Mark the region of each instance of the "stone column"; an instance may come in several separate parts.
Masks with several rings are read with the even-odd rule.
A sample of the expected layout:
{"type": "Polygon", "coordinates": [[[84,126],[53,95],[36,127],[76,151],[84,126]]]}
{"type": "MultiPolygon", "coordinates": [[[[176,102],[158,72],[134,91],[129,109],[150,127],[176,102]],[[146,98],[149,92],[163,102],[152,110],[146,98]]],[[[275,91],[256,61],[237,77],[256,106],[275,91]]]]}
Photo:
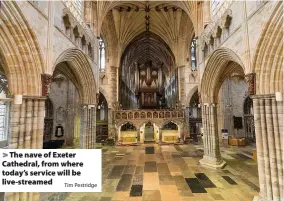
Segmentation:
{"type": "Polygon", "coordinates": [[[203,166],[209,167],[217,169],[219,168],[223,168],[226,163],[221,157],[219,143],[218,127],[217,122],[217,106],[216,104],[212,104],[204,103],[206,104],[202,104],[202,122],[204,130],[204,154],[203,159],[200,160],[200,164],[203,166]]]}
{"type": "Polygon", "coordinates": [[[19,132],[20,118],[20,105],[16,105],[12,103],[11,105],[10,116],[11,117],[10,122],[10,132],[9,136],[10,140],[9,141],[9,148],[14,149],[18,148],[19,132]]]}
{"type": "Polygon", "coordinates": [[[23,101],[21,106],[19,107],[21,108],[20,115],[20,124],[19,128],[20,130],[19,134],[18,147],[19,149],[23,149],[25,146],[24,147],[25,135],[25,123],[26,117],[25,119],[26,111],[26,101],[23,101]]]}
{"type": "Polygon", "coordinates": [[[33,109],[32,124],[32,132],[31,147],[33,149],[37,148],[37,123],[38,107],[38,100],[34,100],[33,103],[33,109]]]}
{"type": "Polygon", "coordinates": [[[82,105],[84,106],[81,106],[81,116],[80,121],[81,119],[80,126],[80,143],[79,141],[80,147],[81,149],[85,149],[86,147],[86,139],[87,123],[88,109],[86,105],[82,105]]]}
{"type": "Polygon", "coordinates": [[[92,127],[91,131],[92,141],[91,147],[93,150],[96,146],[96,112],[97,110],[95,104],[94,107],[93,106],[91,111],[92,117],[92,124],[91,128],[92,127]]]}
{"type": "Polygon", "coordinates": [[[283,194],[283,146],[281,146],[281,138],[283,138],[281,134],[283,131],[281,130],[283,122],[283,101],[279,102],[276,102],[274,93],[271,95],[260,95],[252,96],[253,100],[254,116],[256,137],[257,155],[258,165],[259,181],[260,191],[258,196],[253,200],[266,201],[266,200],[273,201],[279,201],[284,199],[283,194]]]}
{"type": "Polygon", "coordinates": [[[44,120],[45,104],[45,98],[43,99],[39,99],[38,106],[38,117],[37,124],[38,122],[37,127],[37,149],[42,149],[43,147],[43,141],[44,125],[44,120]]]}
{"type": "Polygon", "coordinates": [[[95,105],[83,105],[81,109],[81,117],[80,136],[80,148],[83,149],[91,149],[95,148],[96,136],[96,110],[95,105]]]}
{"type": "MultiPolygon", "coordinates": [[[[10,123],[9,144],[9,148],[14,149],[19,149],[23,148],[28,149],[32,148],[35,149],[41,149],[43,141],[44,116],[45,102],[45,97],[38,96],[32,97],[34,96],[24,96],[23,99],[22,104],[18,105],[11,103],[10,117],[11,117],[10,123]]],[[[13,192],[9,193],[5,193],[5,201],[39,201],[39,193],[13,192]]]]}
{"type": "Polygon", "coordinates": [[[117,140],[116,130],[114,122],[114,118],[113,116],[114,110],[113,108],[109,108],[108,111],[108,137],[113,138],[117,141],[118,139],[117,140]]]}

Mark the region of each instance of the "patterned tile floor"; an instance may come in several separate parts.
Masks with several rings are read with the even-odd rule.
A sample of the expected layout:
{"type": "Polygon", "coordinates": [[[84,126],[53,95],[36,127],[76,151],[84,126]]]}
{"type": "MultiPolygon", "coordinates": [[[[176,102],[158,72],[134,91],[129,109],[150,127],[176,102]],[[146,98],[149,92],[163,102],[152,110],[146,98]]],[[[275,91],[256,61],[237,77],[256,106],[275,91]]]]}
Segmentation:
{"type": "Polygon", "coordinates": [[[252,147],[227,147],[221,149],[222,157],[227,161],[227,166],[222,170],[215,170],[202,167],[198,161],[202,158],[203,152],[201,145],[164,145],[162,146],[147,144],[148,145],[107,148],[103,148],[103,173],[102,177],[103,183],[103,192],[99,193],[41,193],[41,201],[209,201],[216,200],[239,201],[251,201],[255,195],[257,195],[259,190],[258,185],[257,164],[252,158],[252,147]]]}

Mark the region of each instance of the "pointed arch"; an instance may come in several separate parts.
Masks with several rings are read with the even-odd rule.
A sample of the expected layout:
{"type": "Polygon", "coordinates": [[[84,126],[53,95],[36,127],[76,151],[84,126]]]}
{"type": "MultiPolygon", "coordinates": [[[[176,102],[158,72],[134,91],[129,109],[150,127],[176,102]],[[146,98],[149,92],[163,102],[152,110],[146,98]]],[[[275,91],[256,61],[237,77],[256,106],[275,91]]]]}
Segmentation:
{"type": "Polygon", "coordinates": [[[1,20],[0,27],[0,59],[7,77],[9,85],[9,91],[13,94],[20,94],[32,96],[41,96],[41,75],[44,71],[44,66],[38,42],[36,37],[16,2],[12,1],[1,1],[1,9],[0,16],[1,20]]]}
{"type": "Polygon", "coordinates": [[[77,89],[81,100],[81,104],[96,104],[96,86],[95,77],[92,70],[91,63],[88,59],[86,55],[80,50],[75,48],[71,48],[64,51],[59,57],[56,61],[54,67],[53,72],[54,76],[58,74],[62,74],[69,78],[73,83],[77,89]]]}
{"type": "Polygon", "coordinates": [[[219,48],[212,53],[205,67],[204,73],[202,77],[201,84],[201,98],[203,103],[216,103],[217,101],[218,92],[222,84],[228,75],[235,73],[244,76],[244,66],[241,60],[237,54],[231,50],[227,48],[219,48]]]}
{"type": "Polygon", "coordinates": [[[253,72],[256,73],[256,94],[270,94],[274,93],[278,91],[283,93],[283,30],[283,2],[281,1],[276,4],[273,12],[264,29],[258,42],[256,51],[253,62],[253,72]]]}

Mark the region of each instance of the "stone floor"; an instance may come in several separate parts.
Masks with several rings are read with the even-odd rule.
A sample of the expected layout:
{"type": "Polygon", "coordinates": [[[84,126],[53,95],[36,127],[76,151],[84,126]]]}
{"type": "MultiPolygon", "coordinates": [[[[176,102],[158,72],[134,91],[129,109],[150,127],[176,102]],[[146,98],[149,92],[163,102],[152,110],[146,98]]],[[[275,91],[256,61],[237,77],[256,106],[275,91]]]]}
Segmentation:
{"type": "Polygon", "coordinates": [[[223,157],[227,161],[227,166],[222,170],[215,170],[204,168],[197,162],[202,158],[203,153],[202,146],[198,145],[165,145],[161,146],[148,144],[147,145],[107,148],[103,148],[103,173],[102,177],[103,185],[103,192],[99,193],[41,193],[41,201],[209,201],[216,200],[239,201],[252,201],[254,196],[258,194],[259,189],[258,185],[257,164],[252,158],[252,147],[230,147],[222,148],[221,152],[223,157]]]}

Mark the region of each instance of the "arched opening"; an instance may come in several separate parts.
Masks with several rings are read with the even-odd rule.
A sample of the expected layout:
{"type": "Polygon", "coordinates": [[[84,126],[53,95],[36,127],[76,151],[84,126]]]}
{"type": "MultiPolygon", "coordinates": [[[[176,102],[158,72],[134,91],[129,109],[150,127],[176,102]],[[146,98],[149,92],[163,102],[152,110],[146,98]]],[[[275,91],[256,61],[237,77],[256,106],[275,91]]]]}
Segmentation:
{"type": "Polygon", "coordinates": [[[99,101],[97,106],[96,119],[96,141],[97,143],[101,143],[103,139],[105,141],[108,137],[108,104],[104,96],[100,91],[99,96],[99,101]]]}
{"type": "Polygon", "coordinates": [[[46,101],[46,110],[44,122],[45,123],[44,142],[44,148],[49,149],[61,148],[63,145],[67,147],[71,146],[78,146],[79,142],[80,132],[80,121],[76,120],[80,117],[81,113],[80,108],[80,99],[79,94],[75,86],[67,75],[62,75],[64,74],[57,71],[60,67],[68,68],[68,64],[63,62],[58,65],[55,70],[50,87],[50,92],[46,101]]]}
{"type": "Polygon", "coordinates": [[[96,126],[95,117],[96,109],[95,111],[96,95],[95,96],[96,86],[92,70],[88,58],[81,50],[75,49],[68,49],[60,55],[56,62],[51,80],[51,83],[48,97],[53,103],[53,129],[51,140],[45,143],[45,148],[59,148],[63,146],[66,147],[78,148],[76,147],[87,148],[94,147],[96,140],[95,135],[96,131],[95,126],[96,126]]]}
{"type": "Polygon", "coordinates": [[[150,122],[149,122],[145,124],[144,133],[144,142],[147,141],[154,141],[154,124],[150,122]]]}
{"type": "Polygon", "coordinates": [[[254,121],[253,104],[253,100],[248,96],[247,96],[244,102],[243,108],[244,110],[244,125],[245,137],[248,142],[256,142],[255,139],[255,128],[254,121]]]}
{"type": "Polygon", "coordinates": [[[192,96],[189,103],[189,106],[186,111],[187,111],[188,119],[188,130],[189,132],[187,136],[186,137],[186,141],[189,142],[191,138],[196,144],[198,141],[198,136],[199,136],[203,135],[202,128],[202,118],[201,105],[199,101],[199,99],[198,90],[196,90],[192,96]]]}
{"type": "Polygon", "coordinates": [[[161,134],[162,140],[160,141],[168,143],[173,143],[178,142],[180,137],[178,125],[173,122],[169,122],[165,124],[164,124],[161,129],[161,134]]]}
{"type": "Polygon", "coordinates": [[[178,98],[177,70],[175,68],[175,59],[171,50],[167,44],[156,34],[149,32],[143,32],[134,38],[127,46],[121,58],[119,88],[120,104],[123,109],[148,109],[175,108],[178,98]]]}
{"type": "Polygon", "coordinates": [[[125,124],[121,126],[120,130],[119,139],[120,139],[119,142],[122,143],[126,144],[131,143],[137,143],[137,129],[132,123],[128,122],[126,123],[125,124]]]}
{"type": "Polygon", "coordinates": [[[246,145],[245,134],[243,123],[244,118],[243,105],[248,90],[248,86],[245,80],[245,75],[242,62],[236,54],[230,50],[225,48],[221,48],[212,53],[205,68],[205,72],[202,78],[201,85],[202,115],[202,122],[204,133],[203,139],[204,147],[204,158],[199,162],[203,165],[218,168],[225,166],[225,161],[221,158],[220,147],[220,143],[226,145],[242,146],[246,145]]]}
{"type": "Polygon", "coordinates": [[[44,124],[44,129],[43,142],[45,146],[45,143],[51,141],[53,132],[54,114],[53,104],[49,97],[47,98],[45,102],[45,107],[44,124]]]}
{"type": "MultiPolygon", "coordinates": [[[[243,146],[248,145],[251,139],[247,138],[247,129],[246,124],[245,126],[245,120],[250,120],[245,116],[244,103],[249,97],[247,99],[248,87],[243,75],[232,73],[226,77],[224,81],[220,88],[218,96],[217,114],[218,118],[218,128],[220,140],[222,139],[224,145],[243,146]]],[[[252,123],[250,126],[253,127],[252,123]]],[[[250,123],[248,121],[246,123],[250,123]]],[[[252,108],[252,101],[251,106],[252,108]]]]}

